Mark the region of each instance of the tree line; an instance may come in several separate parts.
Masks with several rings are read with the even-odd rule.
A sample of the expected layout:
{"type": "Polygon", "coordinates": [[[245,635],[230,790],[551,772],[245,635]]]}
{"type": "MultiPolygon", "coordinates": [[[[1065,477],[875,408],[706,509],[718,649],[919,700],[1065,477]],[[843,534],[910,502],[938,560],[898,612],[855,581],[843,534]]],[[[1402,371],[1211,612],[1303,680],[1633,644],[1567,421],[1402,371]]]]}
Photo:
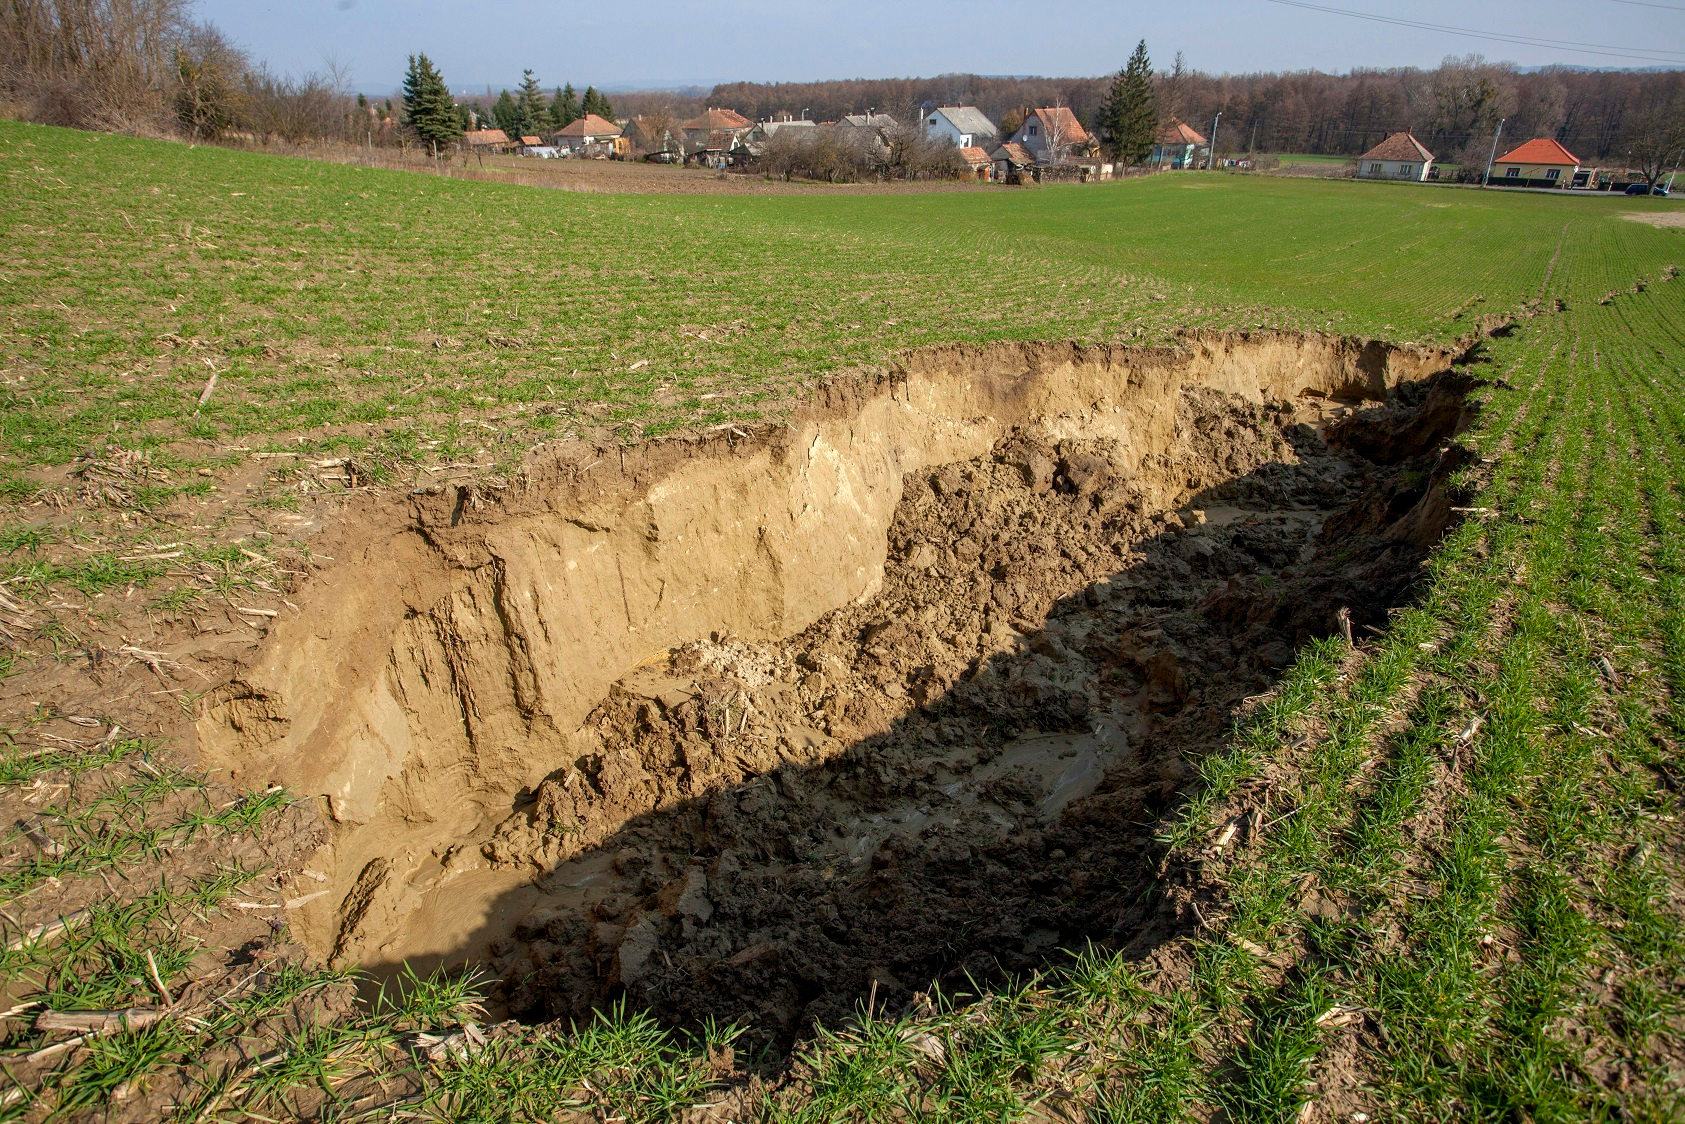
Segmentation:
{"type": "MultiPolygon", "coordinates": [[[[1343,75],[1316,71],[1212,75],[1179,64],[1159,71],[1146,64],[1158,125],[1177,118],[1208,135],[1217,112],[1223,113],[1218,145],[1221,152],[1292,152],[1356,157],[1396,131],[1411,130],[1444,162],[1483,164],[1500,119],[1506,140],[1547,137],[1560,141],[1584,161],[1606,164],[1638,159],[1638,151],[1668,120],[1685,121],[1685,72],[1584,70],[1565,66],[1527,70],[1473,56],[1448,58],[1437,68],[1358,69],[1343,75]]],[[[821,121],[871,109],[912,118],[922,104],[974,105],[1002,125],[1017,122],[1026,106],[1068,105],[1085,126],[1105,137],[1112,124],[1102,116],[1115,101],[1118,76],[1090,78],[1002,78],[953,73],[927,79],[854,80],[807,83],[732,83],[715,86],[703,100],[757,118],[804,112],[821,121]]]]}

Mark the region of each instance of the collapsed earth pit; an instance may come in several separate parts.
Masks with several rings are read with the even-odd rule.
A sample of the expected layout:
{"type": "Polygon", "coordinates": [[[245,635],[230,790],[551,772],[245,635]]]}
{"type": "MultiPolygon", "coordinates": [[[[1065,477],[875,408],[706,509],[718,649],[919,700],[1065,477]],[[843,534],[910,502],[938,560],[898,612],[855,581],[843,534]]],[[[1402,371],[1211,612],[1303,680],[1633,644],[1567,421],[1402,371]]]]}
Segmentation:
{"type": "Polygon", "coordinates": [[[1062,947],[1159,939],[1169,923],[1152,896],[1156,822],[1186,788],[1199,757],[1220,745],[1242,700],[1267,688],[1305,640],[1334,632],[1342,608],[1356,627],[1384,624],[1452,516],[1443,481],[1467,456],[1450,442],[1466,419],[1454,354],[1321,336],[1191,336],[1179,350],[1022,346],[919,352],[893,375],[836,383],[782,428],[734,442],[677,443],[534,462],[520,485],[490,496],[466,488],[426,495],[310,587],[300,612],[214,698],[198,728],[205,753],[245,783],[280,783],[323,800],[330,840],[310,864],[333,891],[299,911],[293,928],[317,955],[375,969],[475,962],[498,978],[494,999],[519,1018],[576,1017],[621,994],[670,1021],[739,1020],[783,1046],[817,1020],[835,1024],[869,993],[894,1006],[937,979],[950,987],[1033,968],[1062,947]]]}

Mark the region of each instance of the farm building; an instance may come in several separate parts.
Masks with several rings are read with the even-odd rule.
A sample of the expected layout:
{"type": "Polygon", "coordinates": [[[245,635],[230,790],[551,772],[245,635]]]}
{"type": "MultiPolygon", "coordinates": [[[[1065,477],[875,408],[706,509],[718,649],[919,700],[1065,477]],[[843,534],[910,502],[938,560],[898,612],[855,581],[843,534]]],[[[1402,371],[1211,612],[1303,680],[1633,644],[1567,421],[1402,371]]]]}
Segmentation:
{"type": "Polygon", "coordinates": [[[994,171],[994,178],[997,182],[1018,184],[1029,180],[1036,163],[1035,157],[1021,144],[1009,142],[997,147],[991,155],[994,171]]]}
{"type": "Polygon", "coordinates": [[[975,146],[964,146],[959,149],[959,155],[965,162],[973,175],[976,179],[986,181],[993,178],[993,163],[988,153],[984,148],[975,146]]]}
{"type": "Polygon", "coordinates": [[[557,135],[557,142],[575,153],[591,156],[624,155],[629,143],[624,139],[624,130],[618,125],[596,114],[587,114],[564,126],[557,135]]]}
{"type": "Polygon", "coordinates": [[[1423,181],[1428,180],[1435,157],[1409,131],[1392,134],[1358,159],[1357,178],[1423,181]]]}
{"type": "Polygon", "coordinates": [[[962,149],[975,147],[985,149],[1000,139],[997,127],[977,107],[966,106],[962,107],[939,107],[927,110],[922,118],[922,130],[926,136],[935,139],[946,138],[962,149]]]}
{"type": "Polygon", "coordinates": [[[1156,168],[1187,169],[1196,166],[1199,148],[1209,143],[1205,136],[1178,119],[1174,118],[1159,132],[1148,164],[1156,168]]]}
{"type": "Polygon", "coordinates": [[[472,151],[483,153],[505,153],[517,147],[501,129],[479,129],[465,133],[463,139],[472,151]]]}
{"type": "Polygon", "coordinates": [[[522,147],[522,154],[529,157],[546,158],[544,159],[556,158],[560,154],[558,148],[545,142],[540,136],[524,135],[520,139],[522,147]]]}
{"type": "Polygon", "coordinates": [[[1063,163],[1073,155],[1086,152],[1092,144],[1092,139],[1069,108],[1062,107],[1036,108],[1029,111],[1024,122],[1013,136],[1009,138],[1009,143],[1020,145],[1034,157],[1035,163],[1052,165],[1063,163]]]}
{"type": "Polygon", "coordinates": [[[1554,139],[1535,138],[1500,156],[1493,165],[1490,182],[1515,186],[1558,187],[1571,183],[1579,169],[1579,159],[1554,139]]]}

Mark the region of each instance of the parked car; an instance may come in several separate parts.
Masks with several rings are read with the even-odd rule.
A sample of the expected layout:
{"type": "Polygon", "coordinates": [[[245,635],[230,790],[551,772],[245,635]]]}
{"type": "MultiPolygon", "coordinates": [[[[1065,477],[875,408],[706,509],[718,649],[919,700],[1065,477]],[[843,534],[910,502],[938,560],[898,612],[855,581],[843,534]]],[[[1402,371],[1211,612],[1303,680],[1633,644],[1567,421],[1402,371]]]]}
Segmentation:
{"type": "Polygon", "coordinates": [[[1625,195],[1632,196],[1653,195],[1667,197],[1670,193],[1667,187],[1661,184],[1649,185],[1642,183],[1636,183],[1626,186],[1625,195]]]}

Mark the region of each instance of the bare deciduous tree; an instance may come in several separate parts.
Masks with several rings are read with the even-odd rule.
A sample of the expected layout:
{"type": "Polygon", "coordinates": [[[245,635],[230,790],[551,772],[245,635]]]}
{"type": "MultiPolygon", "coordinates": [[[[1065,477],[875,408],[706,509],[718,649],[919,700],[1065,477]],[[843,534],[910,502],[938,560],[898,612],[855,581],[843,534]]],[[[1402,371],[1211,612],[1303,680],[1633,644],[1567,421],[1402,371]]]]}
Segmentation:
{"type": "Polygon", "coordinates": [[[1648,183],[1654,185],[1670,170],[1685,162],[1685,76],[1676,72],[1668,76],[1672,81],[1652,88],[1628,116],[1625,131],[1627,146],[1634,167],[1648,183]]]}
{"type": "Polygon", "coordinates": [[[195,139],[218,139],[240,124],[246,103],[243,89],[249,68],[247,57],[213,25],[200,23],[189,28],[175,54],[177,86],[173,102],[176,115],[183,128],[195,139]]]}
{"type": "Polygon", "coordinates": [[[175,51],[190,29],[190,0],[0,0],[0,88],[10,97],[26,104],[37,119],[65,125],[127,129],[161,128],[169,117],[175,78],[175,51]]]}

